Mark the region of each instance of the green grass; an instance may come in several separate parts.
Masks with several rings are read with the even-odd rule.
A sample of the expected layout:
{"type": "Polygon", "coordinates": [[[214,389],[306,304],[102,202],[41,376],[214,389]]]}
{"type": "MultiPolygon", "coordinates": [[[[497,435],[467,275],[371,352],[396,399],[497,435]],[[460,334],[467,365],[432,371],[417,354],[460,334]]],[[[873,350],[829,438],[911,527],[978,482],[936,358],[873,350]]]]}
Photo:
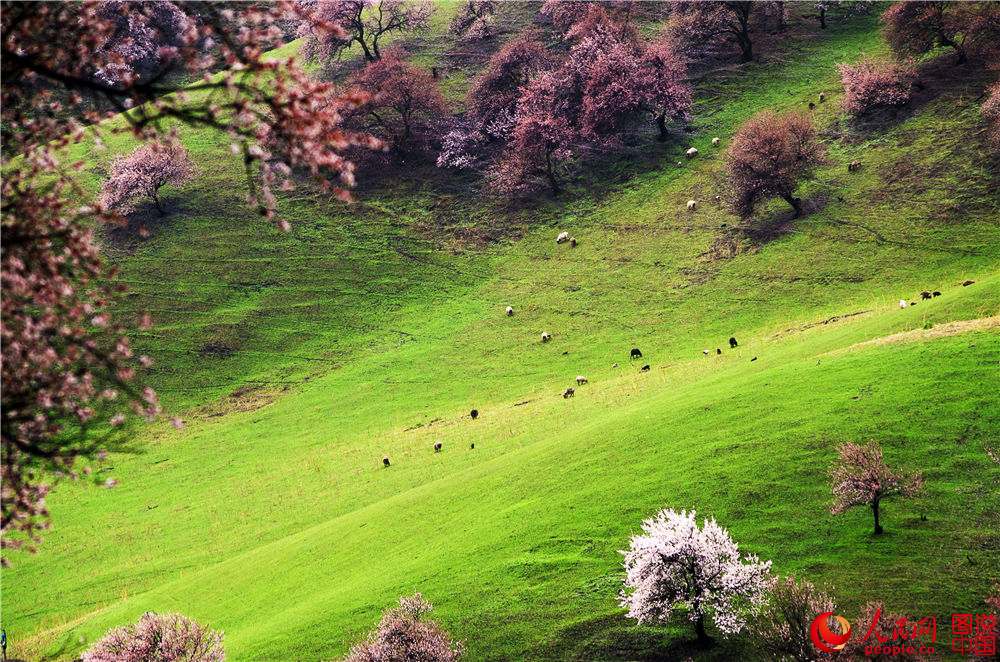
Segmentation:
{"type": "MultiPolygon", "coordinates": [[[[616,606],[622,549],[643,519],[663,507],[694,508],[729,528],[742,548],[830,588],[849,618],[869,599],[917,615],[983,611],[982,599],[1000,571],[998,469],[984,454],[1000,428],[996,381],[1000,335],[985,326],[957,335],[856,347],[863,341],[952,321],[988,318],[1000,313],[1000,214],[995,166],[982,152],[976,98],[986,80],[969,69],[941,83],[940,94],[894,122],[862,131],[839,118],[835,64],[882,48],[873,22],[862,20],[789,47],[789,56],[702,83],[691,142],[703,155],[680,168],[672,165],[687,144],[657,148],[636,163],[607,162],[602,180],[580,177],[567,198],[509,212],[436,175],[370,185],[351,209],[304,191],[285,202],[294,231],[281,235],[242,208],[238,169],[213,135],[187,131],[183,137],[203,171],[148,240],[108,244],[134,294],[125,306],[151,309],[159,324],[136,344],[159,359],[152,378],[167,405],[188,423],[181,433],[160,424],[139,432],[140,453],[112,457],[106,472],[121,481],[113,490],[63,483],[50,500],[55,525],[37,556],[20,558],[3,575],[4,624],[20,657],[70,657],[111,626],[132,621],[145,610],[178,610],[225,631],[227,652],[233,660],[331,659],[345,652],[400,595],[420,590],[435,606],[435,617],[467,645],[470,659],[647,659],[696,655],[689,626],[637,627],[616,606]],[[710,144],[759,109],[803,107],[822,90],[832,97],[816,111],[830,160],[802,190],[814,211],[728,260],[706,255],[734,219],[715,202],[722,160],[710,144]],[[879,440],[891,463],[925,472],[928,496],[885,506],[886,535],[874,539],[866,512],[830,516],[827,478],[837,442],[879,440]],[[464,238],[482,228],[504,228],[510,237],[482,248],[464,238]],[[895,304],[927,288],[944,296],[901,311],[895,304]],[[591,379],[570,401],[559,395],[578,373],[591,379]],[[653,369],[645,375],[626,356],[638,345],[653,369]],[[581,239],[576,250],[553,243],[561,228],[581,239]],[[733,334],[741,347],[708,357],[733,334]],[[684,210],[692,196],[703,202],[693,215],[684,210]],[[845,170],[853,158],[865,163],[858,174],[845,170]]],[[[748,655],[746,641],[736,640],[703,655],[725,660],[748,655]]],[[[782,220],[777,204],[761,215],[782,220]]],[[[110,155],[89,151],[96,165],[110,155]]]]}

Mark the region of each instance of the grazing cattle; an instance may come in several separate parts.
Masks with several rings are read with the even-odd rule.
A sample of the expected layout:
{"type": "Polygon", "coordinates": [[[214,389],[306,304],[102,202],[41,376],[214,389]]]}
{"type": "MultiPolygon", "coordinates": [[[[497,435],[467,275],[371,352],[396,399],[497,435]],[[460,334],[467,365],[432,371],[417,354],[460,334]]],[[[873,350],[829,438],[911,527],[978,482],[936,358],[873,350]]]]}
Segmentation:
{"type": "Polygon", "coordinates": [[[730,347],[735,349],[738,345],[738,343],[735,337],[730,337],[729,342],[730,347]]]}
{"type": "Polygon", "coordinates": [[[578,244],[578,242],[576,238],[570,238],[570,244],[572,248],[575,248],[578,244]]]}
{"type": "Polygon", "coordinates": [[[939,291],[933,291],[932,294],[933,297],[936,297],[941,296],[941,292],[939,291]]]}
{"type": "Polygon", "coordinates": [[[630,352],[630,359],[634,359],[643,357],[642,353],[639,348],[632,348],[630,352]]]}
{"type": "Polygon", "coordinates": [[[902,299],[900,300],[899,301],[899,308],[901,309],[905,309],[908,305],[906,301],[902,299]]]}
{"type": "Polygon", "coordinates": [[[472,409],[470,412],[470,417],[475,421],[478,417],[479,413],[477,409],[472,409]]]}
{"type": "Polygon", "coordinates": [[[696,210],[697,206],[697,201],[692,199],[687,201],[687,209],[688,211],[692,211],[696,210]]]}
{"type": "Polygon", "coordinates": [[[711,143],[714,146],[718,146],[720,143],[720,138],[716,137],[713,137],[711,143]]]}
{"type": "Polygon", "coordinates": [[[588,379],[585,376],[579,375],[576,378],[576,383],[580,386],[588,383],[588,379]]]}
{"type": "Polygon", "coordinates": [[[565,390],[562,395],[563,398],[566,399],[573,397],[575,393],[575,389],[571,387],[565,390]]]}
{"type": "Polygon", "coordinates": [[[931,292],[927,291],[922,291],[920,294],[922,299],[927,300],[932,298],[931,292]]]}
{"type": "Polygon", "coordinates": [[[691,147],[685,153],[688,158],[693,158],[699,154],[699,150],[697,148],[691,147]]]}
{"type": "Polygon", "coordinates": [[[552,337],[548,332],[543,332],[541,335],[541,342],[546,343],[550,341],[552,337]]]}
{"type": "Polygon", "coordinates": [[[474,442],[470,444],[470,449],[475,449],[475,444],[474,442]]]}
{"type": "Polygon", "coordinates": [[[649,372],[650,370],[650,365],[648,364],[642,365],[641,372],[649,372]]]}
{"type": "Polygon", "coordinates": [[[717,355],[721,355],[722,353],[722,352],[721,348],[717,348],[716,353],[717,355]]]}
{"type": "Polygon", "coordinates": [[[434,445],[434,452],[437,453],[441,451],[442,447],[442,442],[436,442],[434,445]]]}
{"type": "Polygon", "coordinates": [[[862,163],[858,160],[853,160],[848,167],[849,172],[854,172],[860,170],[862,163]]]}
{"type": "Polygon", "coordinates": [[[389,467],[390,465],[390,460],[388,457],[384,457],[383,459],[383,463],[384,467],[389,467]]]}
{"type": "Polygon", "coordinates": [[[963,288],[971,285],[975,283],[975,281],[973,280],[967,280],[962,283],[963,288]]]}
{"type": "Polygon", "coordinates": [[[507,306],[505,311],[507,316],[513,316],[514,314],[514,310],[511,306],[507,306]]]}
{"type": "Polygon", "coordinates": [[[570,239],[570,235],[567,231],[563,231],[558,234],[556,240],[556,244],[561,244],[566,242],[570,239]]]}

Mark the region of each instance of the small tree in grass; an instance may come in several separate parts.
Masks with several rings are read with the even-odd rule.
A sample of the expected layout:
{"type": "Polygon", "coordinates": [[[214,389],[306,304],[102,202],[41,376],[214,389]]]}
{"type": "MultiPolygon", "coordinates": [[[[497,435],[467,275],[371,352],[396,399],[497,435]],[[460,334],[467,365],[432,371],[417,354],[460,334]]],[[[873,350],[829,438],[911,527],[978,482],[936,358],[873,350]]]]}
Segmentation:
{"type": "Polygon", "coordinates": [[[895,496],[912,497],[923,492],[923,477],[918,473],[909,474],[889,468],[884,460],[881,448],[875,443],[864,445],[845,443],[838,448],[839,461],[831,468],[832,487],[834,502],[830,512],[836,515],[856,506],[868,506],[873,514],[875,535],[884,533],[880,521],[880,506],[882,501],[895,496]]]}
{"type": "MultiPolygon", "coordinates": [[[[774,578],[769,587],[767,603],[754,626],[758,644],[769,659],[802,662],[833,659],[817,649],[811,640],[810,631],[812,622],[819,614],[836,611],[836,606],[831,598],[808,581],[798,581],[793,577],[774,578]]],[[[829,625],[833,631],[837,631],[839,623],[831,617],[829,625]]]]}
{"type": "Polygon", "coordinates": [[[706,627],[710,620],[724,636],[738,634],[746,625],[748,613],[756,611],[764,601],[770,577],[770,561],[762,562],[754,555],[741,557],[738,547],[725,529],[718,525],[714,519],[704,520],[700,529],[695,521],[696,513],[666,509],[642,524],[643,534],[632,537],[629,551],[623,551],[626,575],[620,601],[628,610],[628,615],[642,623],[667,622],[677,610],[684,612],[694,624],[699,642],[703,644],[710,642],[706,627]]]}
{"type": "Polygon", "coordinates": [[[882,61],[869,58],[863,58],[854,65],[842,64],[838,66],[844,90],[843,107],[846,112],[855,116],[863,115],[877,108],[899,106],[905,104],[911,99],[916,72],[915,68],[908,64],[901,64],[886,60],[882,61]]]}
{"type": "Polygon", "coordinates": [[[361,643],[353,647],[344,662],[455,662],[461,659],[463,651],[461,644],[452,642],[448,634],[436,623],[423,617],[432,610],[431,604],[422,598],[421,593],[412,596],[400,598],[400,606],[385,613],[376,629],[361,643]]]}
{"type": "Polygon", "coordinates": [[[810,118],[805,114],[792,112],[780,115],[765,110],[749,119],[737,131],[727,153],[726,162],[731,192],[731,205],[734,212],[745,220],[750,219],[759,204],[773,197],[781,197],[793,207],[796,217],[801,214],[801,200],[793,195],[800,180],[810,176],[822,159],[823,151],[818,141],[810,118]]]}
{"type": "Polygon", "coordinates": [[[112,629],[82,656],[82,662],[222,662],[225,658],[222,632],[211,630],[180,614],[157,614],[147,611],[136,624],[112,629]]]}
{"type": "Polygon", "coordinates": [[[140,146],[130,155],[117,158],[112,164],[110,176],[103,185],[99,200],[102,207],[123,214],[131,213],[135,209],[138,199],[148,197],[152,199],[161,216],[165,213],[159,195],[160,188],[167,184],[180,185],[192,179],[195,170],[186,150],[179,142],[172,140],[163,142],[153,142],[140,146]]]}

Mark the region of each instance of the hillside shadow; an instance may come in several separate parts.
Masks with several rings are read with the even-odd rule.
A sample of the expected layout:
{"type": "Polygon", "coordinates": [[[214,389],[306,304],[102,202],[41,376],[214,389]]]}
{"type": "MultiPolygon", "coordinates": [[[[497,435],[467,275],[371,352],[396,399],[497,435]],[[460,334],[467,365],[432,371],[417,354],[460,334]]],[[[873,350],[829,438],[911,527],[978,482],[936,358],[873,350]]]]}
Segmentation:
{"type": "Polygon", "coordinates": [[[189,211],[182,203],[182,196],[177,195],[162,198],[161,203],[163,210],[162,215],[151,201],[144,201],[137,210],[127,216],[127,223],[123,226],[109,226],[105,234],[107,242],[111,248],[131,254],[135,252],[138,248],[168,226],[179,216],[189,211]]]}

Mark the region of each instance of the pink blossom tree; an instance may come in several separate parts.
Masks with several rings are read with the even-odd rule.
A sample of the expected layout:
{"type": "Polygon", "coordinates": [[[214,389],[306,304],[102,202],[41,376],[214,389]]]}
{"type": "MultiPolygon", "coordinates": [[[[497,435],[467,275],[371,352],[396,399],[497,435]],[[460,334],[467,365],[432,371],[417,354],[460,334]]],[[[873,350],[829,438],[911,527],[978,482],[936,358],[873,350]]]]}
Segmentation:
{"type": "Polygon", "coordinates": [[[781,197],[793,207],[796,217],[801,213],[801,200],[793,195],[801,179],[810,175],[822,157],[822,149],[817,141],[811,119],[806,115],[794,112],[780,115],[765,110],[745,122],[737,131],[727,151],[726,160],[733,212],[745,220],[749,220],[758,205],[774,197],[781,197]]]}
{"type": "Polygon", "coordinates": [[[349,113],[350,122],[360,130],[377,137],[390,149],[400,152],[427,146],[431,139],[439,135],[443,119],[448,113],[447,105],[434,79],[425,71],[406,62],[404,52],[395,49],[386,52],[381,59],[368,64],[362,70],[351,77],[350,82],[357,94],[368,93],[368,100],[349,113]]]}
{"type": "Polygon", "coordinates": [[[1000,83],[997,83],[987,90],[988,96],[981,108],[982,116],[987,120],[988,126],[987,135],[989,143],[995,151],[1000,152],[1000,83]]]}
{"type": "Polygon", "coordinates": [[[907,103],[911,99],[916,70],[912,65],[884,60],[882,61],[864,57],[854,65],[844,64],[838,65],[844,90],[843,107],[845,111],[854,116],[861,116],[877,108],[899,106],[907,103]]]}
{"type": "Polygon", "coordinates": [[[996,54],[1000,40],[1000,9],[995,2],[946,2],[939,0],[927,0],[918,2],[895,2],[882,14],[883,32],[888,43],[897,55],[909,57],[923,54],[940,47],[950,48],[956,53],[956,64],[962,64],[973,54],[996,54]]]}
{"type": "Polygon", "coordinates": [[[222,632],[211,630],[180,614],[157,614],[147,611],[136,624],[113,629],[82,655],[82,662],[190,662],[223,662],[225,658],[222,632]]]}
{"type": "MultiPolygon", "coordinates": [[[[94,237],[95,225],[123,223],[125,219],[98,206],[80,205],[89,197],[78,181],[84,163],[66,160],[66,147],[122,129],[147,142],[167,137],[170,125],[184,124],[215,132],[229,143],[246,170],[250,205],[285,230],[289,224],[277,217],[276,189],[290,185],[293,169],[311,175],[326,190],[348,200],[355,167],[344,155],[351,146],[375,144],[372,138],[343,129],[343,113],[366,100],[356,92],[346,97],[331,85],[314,80],[294,62],[263,55],[281,42],[283,21],[305,19],[300,7],[284,1],[271,4],[174,3],[186,16],[179,46],[163,45],[157,49],[157,70],[154,76],[118,75],[112,83],[99,74],[129,61],[112,45],[122,26],[97,3],[3,3],[0,18],[3,85],[0,89],[0,116],[5,148],[2,153],[3,251],[0,268],[2,287],[2,400],[0,410],[3,485],[0,528],[5,563],[9,549],[34,546],[49,521],[44,499],[54,479],[79,476],[112,445],[112,432],[130,416],[151,417],[159,412],[155,393],[138,382],[138,372],[150,359],[134,355],[128,343],[129,330],[150,324],[149,316],[118,317],[111,305],[124,288],[103,260],[94,237]],[[122,113],[123,124],[102,125],[108,114],[94,110],[96,104],[122,113]],[[174,72],[200,81],[183,89],[170,83],[174,72]]],[[[144,32],[135,22],[159,20],[137,5],[129,5],[129,30],[144,32]]],[[[340,34],[338,25],[323,25],[323,29],[340,34]]]]}
{"type": "Polygon", "coordinates": [[[874,531],[876,535],[884,533],[880,521],[880,506],[883,501],[896,497],[913,497],[923,493],[924,481],[920,473],[907,473],[893,470],[885,463],[881,448],[874,442],[867,445],[846,443],[837,448],[838,462],[830,470],[834,500],[831,510],[832,514],[840,514],[856,506],[864,506],[871,509],[874,522],[874,531]]]}
{"type": "MultiPolygon", "coordinates": [[[[810,582],[789,577],[773,578],[769,586],[766,605],[755,622],[754,637],[768,659],[810,662],[834,658],[817,650],[810,637],[810,629],[812,622],[819,614],[837,611],[833,599],[810,582]]],[[[832,631],[838,631],[839,623],[831,618],[828,624],[832,631]]]]}
{"type": "Polygon", "coordinates": [[[542,45],[531,34],[520,34],[504,44],[490,59],[483,71],[474,80],[467,95],[467,103],[469,118],[473,126],[491,139],[507,139],[513,129],[519,101],[528,83],[550,64],[551,60],[542,45]]]}
{"type": "Polygon", "coordinates": [[[400,598],[400,606],[385,612],[376,630],[371,633],[366,640],[353,647],[344,662],[395,662],[400,661],[425,662],[455,662],[462,658],[463,646],[451,640],[448,634],[436,623],[425,618],[433,607],[418,593],[412,596],[400,598]]]}
{"type": "Polygon", "coordinates": [[[381,44],[388,35],[420,29],[427,26],[427,22],[433,10],[433,4],[424,0],[299,0],[310,15],[302,22],[299,33],[305,38],[303,53],[306,58],[328,61],[338,58],[344,50],[357,43],[367,61],[371,62],[381,58],[381,44]]]}
{"type": "Polygon", "coordinates": [[[622,606],[628,609],[628,615],[642,623],[667,622],[679,609],[694,623],[699,643],[711,641],[705,627],[710,619],[723,636],[737,634],[746,626],[748,614],[755,612],[763,605],[770,580],[770,561],[762,562],[755,555],[741,556],[737,545],[726,530],[718,525],[714,519],[704,520],[701,528],[697,527],[696,513],[667,509],[642,523],[643,534],[632,537],[629,551],[624,551],[625,587],[620,598],[622,606]]]}
{"type": "Polygon", "coordinates": [[[112,163],[110,177],[104,182],[98,203],[105,208],[125,215],[134,211],[138,198],[151,197],[161,217],[165,213],[158,192],[165,184],[180,185],[192,179],[195,170],[186,150],[177,140],[161,142],[153,142],[140,146],[130,155],[119,157],[112,163]]]}
{"type": "Polygon", "coordinates": [[[497,0],[466,0],[462,8],[453,19],[449,27],[452,33],[460,36],[463,41],[479,41],[495,37],[496,27],[495,15],[497,7],[497,0]]]}
{"type": "Polygon", "coordinates": [[[686,56],[696,60],[734,44],[740,49],[740,62],[750,62],[753,58],[753,33],[764,3],[742,0],[719,2],[681,2],[671,6],[673,10],[668,25],[668,34],[686,56]]]}
{"type": "Polygon", "coordinates": [[[188,34],[197,27],[195,18],[186,14],[171,0],[155,0],[139,3],[128,2],[124,0],[100,0],[93,9],[96,16],[114,25],[114,31],[100,48],[100,55],[108,61],[97,73],[100,80],[112,84],[134,80],[147,80],[157,75],[173,50],[183,46],[188,34]]]}

